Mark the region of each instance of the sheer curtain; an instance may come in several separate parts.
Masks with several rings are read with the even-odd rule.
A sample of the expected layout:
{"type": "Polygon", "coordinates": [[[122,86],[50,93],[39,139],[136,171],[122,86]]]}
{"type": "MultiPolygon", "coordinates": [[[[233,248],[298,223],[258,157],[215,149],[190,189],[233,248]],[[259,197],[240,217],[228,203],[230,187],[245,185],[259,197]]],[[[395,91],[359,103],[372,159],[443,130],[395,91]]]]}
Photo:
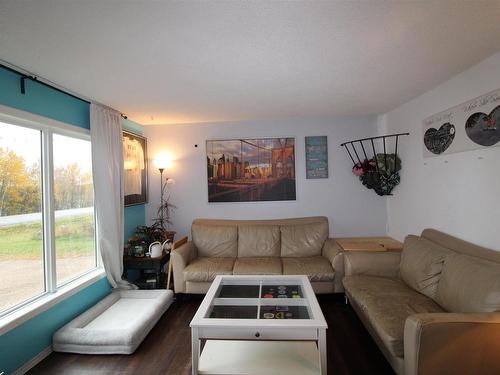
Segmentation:
{"type": "Polygon", "coordinates": [[[113,288],[133,289],[135,286],[122,278],[123,266],[124,227],[123,176],[123,148],[121,118],[120,113],[107,107],[92,103],[90,107],[90,117],[93,178],[95,193],[95,203],[97,218],[97,239],[104,267],[108,280],[113,288]]]}

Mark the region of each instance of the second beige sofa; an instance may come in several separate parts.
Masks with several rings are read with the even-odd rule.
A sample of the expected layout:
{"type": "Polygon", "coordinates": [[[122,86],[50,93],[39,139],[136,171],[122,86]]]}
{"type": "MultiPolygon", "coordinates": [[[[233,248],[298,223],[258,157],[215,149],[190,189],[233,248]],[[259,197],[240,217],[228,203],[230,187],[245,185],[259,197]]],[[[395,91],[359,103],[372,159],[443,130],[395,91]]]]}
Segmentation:
{"type": "Polygon", "coordinates": [[[432,229],[425,229],[419,237],[411,235],[406,238],[402,253],[349,252],[344,254],[346,276],[343,281],[346,295],[363,323],[374,339],[387,359],[398,374],[412,375],[451,374],[500,374],[500,252],[481,247],[432,229]]]}
{"type": "Polygon", "coordinates": [[[171,257],[173,265],[174,287],[176,293],[206,293],[216,275],[308,275],[315,293],[330,293],[343,291],[341,280],[343,272],[343,261],[340,249],[333,239],[329,238],[329,226],[327,217],[308,217],[303,218],[272,220],[230,220],[196,219],[192,225],[192,240],[172,252],[171,257]]]}

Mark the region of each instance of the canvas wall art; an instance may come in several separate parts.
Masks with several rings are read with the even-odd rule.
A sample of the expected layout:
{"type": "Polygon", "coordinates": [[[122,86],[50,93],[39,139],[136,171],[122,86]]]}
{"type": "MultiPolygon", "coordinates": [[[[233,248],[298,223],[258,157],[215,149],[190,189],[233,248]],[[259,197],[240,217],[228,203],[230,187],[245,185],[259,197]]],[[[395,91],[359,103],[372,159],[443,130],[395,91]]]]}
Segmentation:
{"type": "Polygon", "coordinates": [[[423,122],[423,149],[424,157],[428,157],[489,147],[500,146],[500,89],[471,100],[467,102],[426,118],[423,122]]]}
{"type": "Polygon", "coordinates": [[[123,134],[123,146],[124,168],[124,202],[125,206],[128,206],[147,203],[147,143],[146,138],[124,131],[123,134]]]}
{"type": "Polygon", "coordinates": [[[283,201],[296,200],[295,157],[295,138],[253,138],[251,139],[212,140],[206,141],[208,188],[208,202],[245,202],[268,201],[283,201]]]}
{"type": "Polygon", "coordinates": [[[327,136],[306,136],[305,139],[306,163],[306,179],[321,179],[328,178],[328,149],[327,136]]]}

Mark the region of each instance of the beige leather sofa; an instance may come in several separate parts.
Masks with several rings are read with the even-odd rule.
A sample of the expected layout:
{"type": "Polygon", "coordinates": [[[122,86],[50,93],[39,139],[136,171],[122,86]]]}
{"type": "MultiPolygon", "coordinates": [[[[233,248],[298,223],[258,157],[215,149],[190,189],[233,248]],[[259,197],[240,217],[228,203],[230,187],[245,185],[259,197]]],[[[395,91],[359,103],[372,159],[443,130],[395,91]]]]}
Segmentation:
{"type": "Polygon", "coordinates": [[[345,269],[344,283],[346,296],[387,359],[398,374],[500,374],[500,253],[471,244],[435,230],[425,229],[419,237],[410,235],[405,239],[403,253],[378,253],[356,252],[344,253],[345,269]]]}
{"type": "Polygon", "coordinates": [[[343,263],[340,249],[333,239],[329,238],[329,226],[327,217],[308,217],[304,218],[273,220],[228,220],[196,219],[192,224],[192,240],[172,252],[171,257],[173,266],[174,288],[176,293],[206,293],[215,276],[221,274],[234,275],[308,275],[316,293],[329,293],[342,291],[341,278],[335,278],[338,268],[341,277],[343,273],[343,263]]]}

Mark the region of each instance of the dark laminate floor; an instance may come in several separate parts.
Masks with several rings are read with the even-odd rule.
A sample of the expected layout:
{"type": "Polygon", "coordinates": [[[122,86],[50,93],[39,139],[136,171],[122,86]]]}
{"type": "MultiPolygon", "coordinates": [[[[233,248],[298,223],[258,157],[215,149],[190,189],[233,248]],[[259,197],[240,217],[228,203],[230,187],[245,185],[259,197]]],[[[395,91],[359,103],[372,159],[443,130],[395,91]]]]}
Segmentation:
{"type": "MultiPolygon", "coordinates": [[[[119,355],[97,356],[54,353],[29,372],[31,374],[119,374],[150,375],[161,374],[184,375],[190,374],[191,368],[191,352],[189,323],[201,301],[201,297],[195,296],[189,296],[181,301],[176,301],[165,314],[133,355],[119,355]]],[[[343,295],[323,295],[318,298],[329,327],[327,332],[328,374],[393,374],[392,370],[352,309],[344,304],[343,295]]]]}

